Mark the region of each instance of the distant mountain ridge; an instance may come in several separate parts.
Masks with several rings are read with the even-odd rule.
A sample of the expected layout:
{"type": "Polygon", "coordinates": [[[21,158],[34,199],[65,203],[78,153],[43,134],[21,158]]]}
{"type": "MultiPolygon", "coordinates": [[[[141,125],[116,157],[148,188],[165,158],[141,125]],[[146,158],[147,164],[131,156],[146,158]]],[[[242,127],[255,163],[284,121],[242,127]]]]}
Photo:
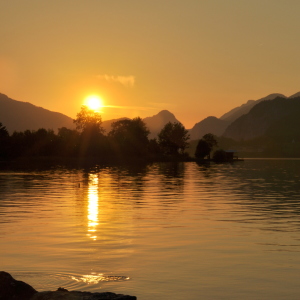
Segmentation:
{"type": "Polygon", "coordinates": [[[162,110],[157,114],[151,117],[147,117],[143,119],[143,120],[150,131],[150,133],[149,137],[151,138],[155,138],[164,126],[169,122],[174,123],[174,122],[178,122],[180,123],[182,122],[178,121],[174,115],[175,114],[173,114],[167,110],[162,110]]]}
{"type": "MultiPolygon", "coordinates": [[[[260,99],[256,100],[248,100],[246,103],[234,108],[220,117],[220,118],[213,117],[209,117],[195,124],[193,128],[189,130],[191,138],[191,140],[199,139],[207,133],[211,133],[217,136],[221,136],[224,134],[228,136],[227,128],[233,123],[241,117],[248,114],[255,106],[262,102],[276,99],[277,98],[290,99],[295,98],[300,96],[300,91],[288,97],[282,94],[278,93],[274,93],[260,99]]],[[[251,135],[249,133],[245,133],[245,138],[251,135]]],[[[243,136],[243,132],[241,129],[239,136],[243,136]]]]}
{"type": "Polygon", "coordinates": [[[38,130],[39,128],[52,129],[57,132],[58,128],[64,127],[71,128],[75,128],[73,121],[73,119],[61,113],[55,112],[50,111],[41,107],[36,106],[27,102],[24,102],[11,99],[7,96],[0,93],[0,121],[6,128],[11,135],[15,131],[38,130]]]}
{"type": "Polygon", "coordinates": [[[210,116],[199,122],[195,124],[193,128],[189,130],[190,138],[192,140],[194,140],[202,138],[205,134],[210,133],[211,133],[217,136],[221,136],[224,132],[227,127],[230,123],[229,121],[219,119],[213,116],[210,116]]]}
{"type": "Polygon", "coordinates": [[[281,127],[287,130],[281,134],[289,134],[289,132],[295,131],[300,132],[300,127],[290,128],[285,125],[289,122],[291,124],[299,124],[300,108],[300,97],[288,97],[290,98],[277,97],[276,99],[263,101],[254,106],[248,113],[241,116],[229,125],[223,135],[224,137],[231,138],[235,140],[249,140],[260,136],[264,136],[267,132],[270,135],[274,134],[270,128],[279,128],[277,124],[281,124],[281,127]]]}
{"type": "Polygon", "coordinates": [[[242,105],[231,110],[220,117],[221,120],[224,120],[231,123],[232,122],[239,118],[241,116],[248,113],[252,108],[260,102],[263,101],[268,100],[272,100],[278,97],[284,98],[288,98],[285,95],[277,93],[274,93],[267,96],[257,100],[248,100],[247,103],[243,104],[242,105]]]}
{"type": "MultiPolygon", "coordinates": [[[[173,114],[167,110],[163,110],[153,116],[144,118],[143,120],[145,123],[150,132],[149,137],[150,138],[156,138],[158,134],[165,125],[169,122],[179,122],[173,114]]],[[[105,130],[105,133],[108,134],[111,130],[111,126],[113,122],[116,122],[121,120],[130,119],[125,117],[124,117],[122,118],[116,119],[106,120],[102,122],[102,126],[105,130]]]]}
{"type": "MultiPolygon", "coordinates": [[[[5,95],[0,93],[0,121],[7,129],[11,135],[14,131],[37,130],[41,128],[52,129],[57,132],[59,128],[64,127],[72,129],[76,128],[73,122],[73,119],[61,113],[50,111],[41,107],[36,106],[30,103],[14,100],[5,95]]],[[[179,122],[173,114],[166,110],[162,110],[158,114],[143,119],[151,133],[148,137],[152,138],[156,137],[165,124],[169,122],[179,122]]],[[[116,119],[106,120],[102,122],[102,126],[105,130],[106,134],[110,132],[112,123],[120,120],[129,119],[124,117],[116,119]]]]}
{"type": "Polygon", "coordinates": [[[300,97],[300,92],[298,92],[288,97],[289,99],[292,98],[300,97]]]}
{"type": "MultiPolygon", "coordinates": [[[[278,128],[279,124],[283,124],[281,117],[286,119],[284,128],[288,128],[287,124],[298,124],[294,117],[299,115],[298,106],[294,106],[293,118],[288,123],[289,114],[293,114],[284,105],[290,103],[290,100],[300,101],[300,91],[288,97],[281,94],[271,94],[266,97],[256,100],[250,100],[246,103],[229,111],[219,118],[212,116],[208,117],[197,123],[188,131],[192,140],[197,140],[207,133],[211,133],[217,136],[223,136],[238,140],[245,139],[249,139],[270,132],[271,128],[278,128]],[[279,108],[278,100],[275,99],[281,99],[283,106],[279,108]],[[263,112],[262,107],[268,107],[268,110],[263,112]],[[261,118],[258,114],[262,114],[261,118]],[[276,121],[276,125],[272,124],[276,121]],[[287,114],[283,115],[284,111],[287,114]]],[[[60,113],[50,111],[41,107],[38,107],[27,102],[23,102],[11,99],[5,95],[0,93],[0,122],[6,127],[11,135],[14,131],[36,130],[40,128],[51,129],[57,132],[57,128],[66,127],[71,129],[75,128],[72,118],[60,113]]],[[[143,119],[150,132],[149,138],[155,138],[167,122],[180,122],[175,115],[167,110],[163,110],[155,115],[143,119]]],[[[125,117],[123,118],[103,121],[102,125],[105,130],[106,134],[110,132],[112,123],[124,119],[129,119],[125,117]]]]}

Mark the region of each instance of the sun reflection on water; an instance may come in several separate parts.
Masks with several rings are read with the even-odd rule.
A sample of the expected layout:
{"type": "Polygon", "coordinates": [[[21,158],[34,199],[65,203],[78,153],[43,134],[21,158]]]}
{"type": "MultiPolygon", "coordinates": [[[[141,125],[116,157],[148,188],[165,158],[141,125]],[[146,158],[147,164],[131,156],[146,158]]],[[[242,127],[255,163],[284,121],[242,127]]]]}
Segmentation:
{"type": "Polygon", "coordinates": [[[92,239],[95,240],[97,239],[97,235],[95,234],[97,226],[98,226],[99,203],[98,186],[98,179],[97,174],[89,174],[88,196],[88,232],[90,233],[86,234],[92,239]]]}
{"type": "Polygon", "coordinates": [[[71,279],[78,282],[83,282],[89,284],[96,284],[100,282],[118,281],[122,281],[129,280],[130,278],[126,276],[112,275],[105,275],[101,273],[97,274],[95,274],[76,276],[72,276],[71,279]]]}

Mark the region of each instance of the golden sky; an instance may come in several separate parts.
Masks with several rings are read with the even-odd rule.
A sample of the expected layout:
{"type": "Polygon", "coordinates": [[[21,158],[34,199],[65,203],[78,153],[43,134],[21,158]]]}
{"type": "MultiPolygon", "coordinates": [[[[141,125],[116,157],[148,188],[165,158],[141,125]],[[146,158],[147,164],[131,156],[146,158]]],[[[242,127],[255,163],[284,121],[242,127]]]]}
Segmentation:
{"type": "Polygon", "coordinates": [[[101,113],[103,120],[121,117],[151,116],[163,109],[171,111],[188,128],[210,115],[217,117],[251,99],[255,100],[276,92],[289,96],[299,91],[300,73],[300,0],[116,0],[0,0],[0,92],[16,100],[25,101],[50,110],[60,112],[74,118],[80,109],[85,97],[91,94],[99,94],[107,107],[101,113]]]}

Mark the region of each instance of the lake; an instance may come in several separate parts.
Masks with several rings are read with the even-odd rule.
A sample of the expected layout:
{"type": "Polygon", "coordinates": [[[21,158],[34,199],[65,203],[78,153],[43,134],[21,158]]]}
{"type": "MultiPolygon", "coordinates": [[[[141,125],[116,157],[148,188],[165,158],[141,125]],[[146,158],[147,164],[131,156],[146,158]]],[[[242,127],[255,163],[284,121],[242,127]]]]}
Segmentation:
{"type": "Polygon", "coordinates": [[[220,299],[300,299],[300,160],[248,159],[234,164],[199,165],[193,162],[181,163],[158,163],[140,166],[100,166],[84,169],[70,169],[59,167],[47,169],[15,170],[0,170],[0,269],[11,273],[16,279],[25,281],[38,290],[54,290],[61,286],[70,290],[105,291],[135,295],[139,300],[168,299],[179,300],[220,299]]]}

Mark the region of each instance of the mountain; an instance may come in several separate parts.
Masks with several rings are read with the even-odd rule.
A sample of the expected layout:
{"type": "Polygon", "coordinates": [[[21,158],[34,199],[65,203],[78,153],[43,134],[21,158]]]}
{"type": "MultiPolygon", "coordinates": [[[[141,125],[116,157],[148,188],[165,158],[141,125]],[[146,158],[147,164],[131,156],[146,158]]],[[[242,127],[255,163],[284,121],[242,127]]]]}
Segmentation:
{"type": "MultiPolygon", "coordinates": [[[[284,125],[284,123],[280,123],[281,117],[287,116],[285,120],[285,124],[298,124],[297,121],[288,122],[288,117],[291,112],[289,111],[290,107],[288,103],[293,100],[297,100],[300,96],[300,92],[287,97],[281,94],[272,94],[258,100],[250,100],[246,103],[229,111],[220,118],[210,116],[195,124],[193,128],[189,130],[191,140],[199,139],[208,132],[220,136],[229,137],[237,140],[246,139],[250,139],[264,134],[273,128],[277,128],[284,125]],[[285,102],[282,108],[275,100],[280,99],[285,102]],[[265,106],[269,107],[267,111],[262,111],[265,106]],[[276,121],[276,125],[272,123],[276,121]]],[[[15,131],[34,130],[41,128],[57,130],[62,127],[75,128],[72,118],[57,112],[53,112],[26,102],[17,101],[9,98],[5,95],[0,93],[0,122],[6,127],[10,134],[15,131]]],[[[167,122],[179,122],[173,114],[167,110],[162,110],[157,114],[143,119],[150,132],[149,138],[155,138],[167,122]]],[[[125,118],[103,121],[102,126],[104,127],[106,134],[111,130],[111,124],[116,121],[121,120],[125,118]]],[[[300,115],[300,112],[296,110],[296,114],[300,115]]]]}
{"type": "Polygon", "coordinates": [[[221,136],[224,132],[227,127],[230,123],[230,122],[223,120],[217,118],[213,116],[210,116],[199,122],[195,124],[193,128],[189,130],[190,138],[191,140],[200,139],[207,133],[211,133],[217,136],[221,136]]]}
{"type": "Polygon", "coordinates": [[[149,138],[153,138],[157,137],[157,135],[165,125],[169,122],[174,123],[174,122],[178,122],[180,123],[172,113],[167,110],[162,110],[157,114],[151,117],[147,117],[143,119],[143,120],[150,131],[149,138]]]}
{"type": "MultiPolygon", "coordinates": [[[[300,145],[300,125],[299,110],[299,106],[298,109],[290,113],[276,121],[273,122],[267,130],[265,134],[265,136],[273,139],[280,143],[280,142],[285,143],[290,143],[295,144],[296,142],[300,145]]],[[[298,102],[300,102],[300,98],[298,98],[298,102]]],[[[300,154],[299,150],[298,152],[298,156],[300,154]]]]}
{"type": "Polygon", "coordinates": [[[256,100],[248,100],[248,102],[244,104],[231,110],[220,117],[220,119],[226,121],[230,123],[234,121],[240,117],[241,116],[248,113],[254,106],[261,102],[265,100],[272,100],[278,97],[284,98],[288,98],[287,97],[281,94],[277,93],[273,93],[263,98],[256,100]]]}
{"type": "MultiPolygon", "coordinates": [[[[207,133],[211,133],[217,136],[221,136],[225,131],[230,124],[243,115],[247,114],[254,106],[263,101],[268,100],[272,100],[278,97],[287,98],[287,97],[281,94],[275,93],[267,96],[263,98],[256,100],[250,100],[246,103],[242,105],[231,110],[223,115],[219,118],[213,117],[213,116],[205,118],[205,119],[195,124],[193,128],[189,130],[191,140],[199,139],[207,133]]],[[[292,97],[297,97],[298,93],[291,96],[292,97]]]]}
{"type": "MultiPolygon", "coordinates": [[[[51,129],[57,132],[58,128],[65,127],[72,129],[75,128],[73,121],[73,119],[61,113],[53,112],[26,102],[14,100],[0,93],[0,122],[6,127],[11,135],[14,131],[37,130],[40,128],[51,129]]],[[[147,117],[143,119],[151,133],[148,137],[152,138],[156,137],[166,123],[171,122],[179,122],[171,112],[164,110],[151,117],[147,117]]],[[[112,123],[120,120],[129,119],[125,117],[123,118],[115,119],[103,121],[102,125],[106,134],[110,132],[112,123]]]]}
{"type": "MultiPolygon", "coordinates": [[[[157,135],[165,125],[169,122],[179,122],[172,113],[166,110],[162,110],[157,114],[153,116],[144,118],[143,120],[145,123],[150,132],[149,137],[149,138],[153,138],[157,137],[157,135]]],[[[124,117],[123,118],[107,120],[102,122],[102,126],[105,130],[105,134],[107,134],[111,131],[111,127],[112,123],[118,121],[127,119],[129,118],[124,117]]]]}
{"type": "Polygon", "coordinates": [[[300,97],[300,92],[298,92],[288,97],[289,98],[293,98],[300,97]]]}
{"type": "MultiPolygon", "coordinates": [[[[225,137],[231,138],[235,140],[248,140],[267,134],[265,133],[272,134],[272,128],[278,128],[280,127],[285,128],[286,134],[290,131],[295,131],[296,128],[288,128],[285,124],[289,119],[289,124],[298,124],[297,120],[299,119],[300,113],[300,97],[291,98],[279,97],[272,100],[263,101],[254,106],[248,113],[240,117],[229,125],[223,135],[225,137]]],[[[297,126],[296,131],[299,132],[299,128],[297,126]]]]}
{"type": "Polygon", "coordinates": [[[71,128],[75,128],[73,123],[73,119],[63,114],[57,112],[53,112],[40,107],[38,107],[29,103],[15,100],[9,98],[5,95],[0,93],[0,121],[6,128],[11,135],[14,131],[37,130],[40,128],[51,129],[55,131],[59,128],[64,127],[71,128]]]}

